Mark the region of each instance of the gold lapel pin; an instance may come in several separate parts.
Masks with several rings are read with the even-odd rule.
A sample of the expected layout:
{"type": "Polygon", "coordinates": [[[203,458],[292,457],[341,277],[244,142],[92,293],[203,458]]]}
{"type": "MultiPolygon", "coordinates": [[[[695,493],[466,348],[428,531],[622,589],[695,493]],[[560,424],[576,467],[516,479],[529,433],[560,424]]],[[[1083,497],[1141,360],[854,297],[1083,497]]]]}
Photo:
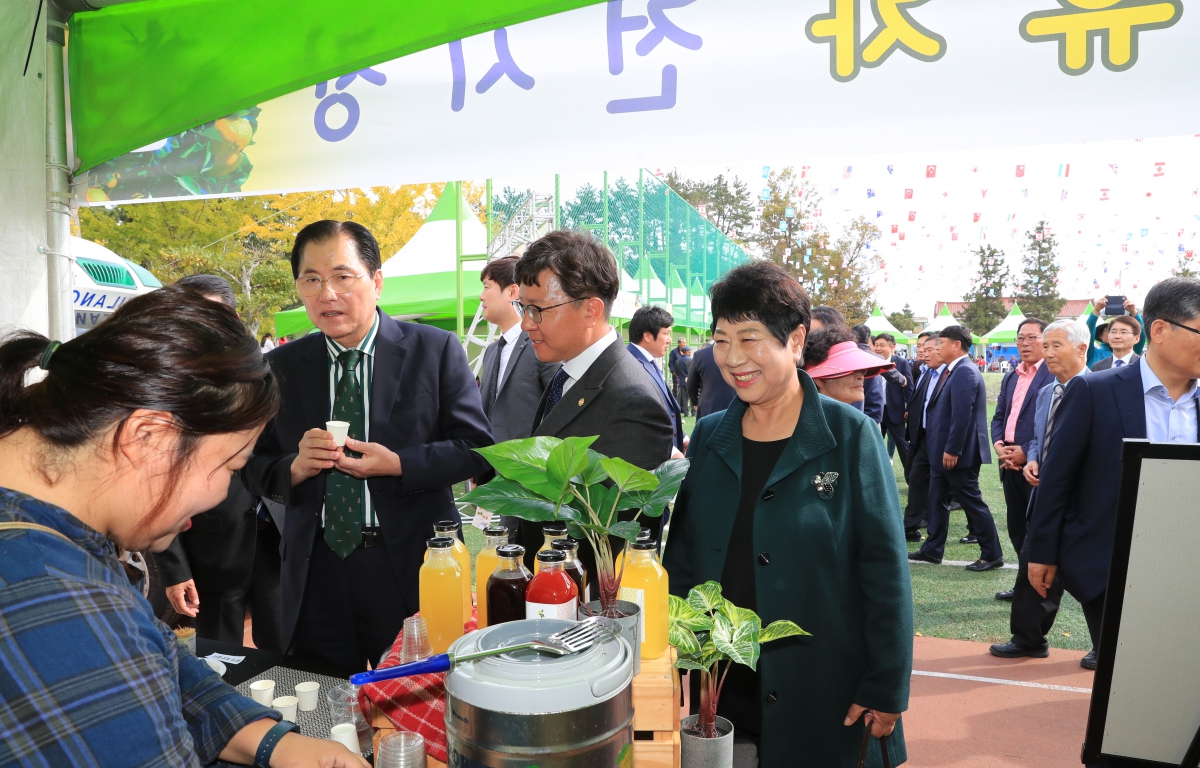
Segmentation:
{"type": "Polygon", "coordinates": [[[580,398],[578,402],[578,406],[582,407],[584,404],[585,400],[584,398],[580,398]]]}

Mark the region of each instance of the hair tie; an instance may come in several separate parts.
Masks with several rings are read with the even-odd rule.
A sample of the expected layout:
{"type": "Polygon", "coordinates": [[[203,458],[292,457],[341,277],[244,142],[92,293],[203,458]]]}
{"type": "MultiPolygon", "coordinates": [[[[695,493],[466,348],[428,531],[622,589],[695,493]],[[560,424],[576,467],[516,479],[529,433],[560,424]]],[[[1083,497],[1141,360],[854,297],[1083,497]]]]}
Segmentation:
{"type": "Polygon", "coordinates": [[[40,358],[38,363],[38,367],[43,370],[48,370],[48,365],[51,358],[54,353],[63,343],[59,341],[51,341],[47,346],[40,358]]]}

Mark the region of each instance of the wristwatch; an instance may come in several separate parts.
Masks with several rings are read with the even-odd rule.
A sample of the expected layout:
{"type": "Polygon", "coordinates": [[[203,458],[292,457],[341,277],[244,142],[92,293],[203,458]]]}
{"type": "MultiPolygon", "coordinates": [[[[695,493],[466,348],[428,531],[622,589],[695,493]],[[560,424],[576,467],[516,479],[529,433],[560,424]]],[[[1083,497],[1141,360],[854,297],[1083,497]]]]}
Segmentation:
{"type": "Polygon", "coordinates": [[[300,730],[295,723],[284,720],[281,720],[265,733],[257,749],[254,760],[255,768],[269,768],[270,759],[278,743],[285,734],[300,730]]]}

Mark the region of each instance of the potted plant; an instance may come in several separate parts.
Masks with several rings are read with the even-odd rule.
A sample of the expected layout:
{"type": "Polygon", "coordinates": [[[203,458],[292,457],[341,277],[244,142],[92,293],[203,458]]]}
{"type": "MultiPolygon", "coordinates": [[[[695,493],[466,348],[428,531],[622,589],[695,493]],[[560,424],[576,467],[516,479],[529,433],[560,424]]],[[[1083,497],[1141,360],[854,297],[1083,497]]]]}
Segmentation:
{"type": "Polygon", "coordinates": [[[694,670],[700,673],[700,714],[687,717],[682,721],[681,748],[683,768],[717,768],[733,766],[733,725],[715,714],[726,674],[734,663],[744,664],[754,670],[759,659],[761,644],[782,638],[810,634],[789,620],[778,620],[763,628],[760,618],[754,611],[736,606],[722,596],[722,586],[712,580],[691,589],[686,600],[670,596],[669,641],[677,650],[676,666],[683,670],[694,670]]]}
{"type": "Polygon", "coordinates": [[[651,473],[616,457],[606,457],[588,448],[598,437],[570,437],[563,439],[542,436],[508,441],[476,450],[487,459],[499,477],[474,489],[459,499],[496,513],[536,522],[564,521],[572,537],[589,542],[596,559],[600,614],[617,620],[626,616],[617,601],[622,574],[616,571],[610,535],[634,543],[641,528],[639,516],[658,517],[677,492],[690,463],[685,459],[668,460],[651,473]],[[637,510],[632,520],[618,520],[619,510],[637,510]]]}

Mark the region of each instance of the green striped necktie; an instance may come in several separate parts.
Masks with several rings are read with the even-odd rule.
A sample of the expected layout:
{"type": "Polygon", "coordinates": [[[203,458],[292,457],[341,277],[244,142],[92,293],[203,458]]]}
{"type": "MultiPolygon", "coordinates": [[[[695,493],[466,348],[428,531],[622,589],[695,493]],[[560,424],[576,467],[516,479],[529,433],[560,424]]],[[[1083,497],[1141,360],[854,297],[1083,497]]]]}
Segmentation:
{"type": "MultiPolygon", "coordinates": [[[[325,542],[342,560],[348,557],[362,541],[364,480],[353,477],[334,467],[327,476],[325,502],[325,542]]],[[[358,349],[348,349],[338,356],[341,374],[337,384],[333,409],[333,420],[349,422],[348,437],[361,441],[364,437],[363,393],[355,371],[362,354],[358,349]]],[[[346,456],[358,458],[359,454],[346,449],[346,456]]]]}

